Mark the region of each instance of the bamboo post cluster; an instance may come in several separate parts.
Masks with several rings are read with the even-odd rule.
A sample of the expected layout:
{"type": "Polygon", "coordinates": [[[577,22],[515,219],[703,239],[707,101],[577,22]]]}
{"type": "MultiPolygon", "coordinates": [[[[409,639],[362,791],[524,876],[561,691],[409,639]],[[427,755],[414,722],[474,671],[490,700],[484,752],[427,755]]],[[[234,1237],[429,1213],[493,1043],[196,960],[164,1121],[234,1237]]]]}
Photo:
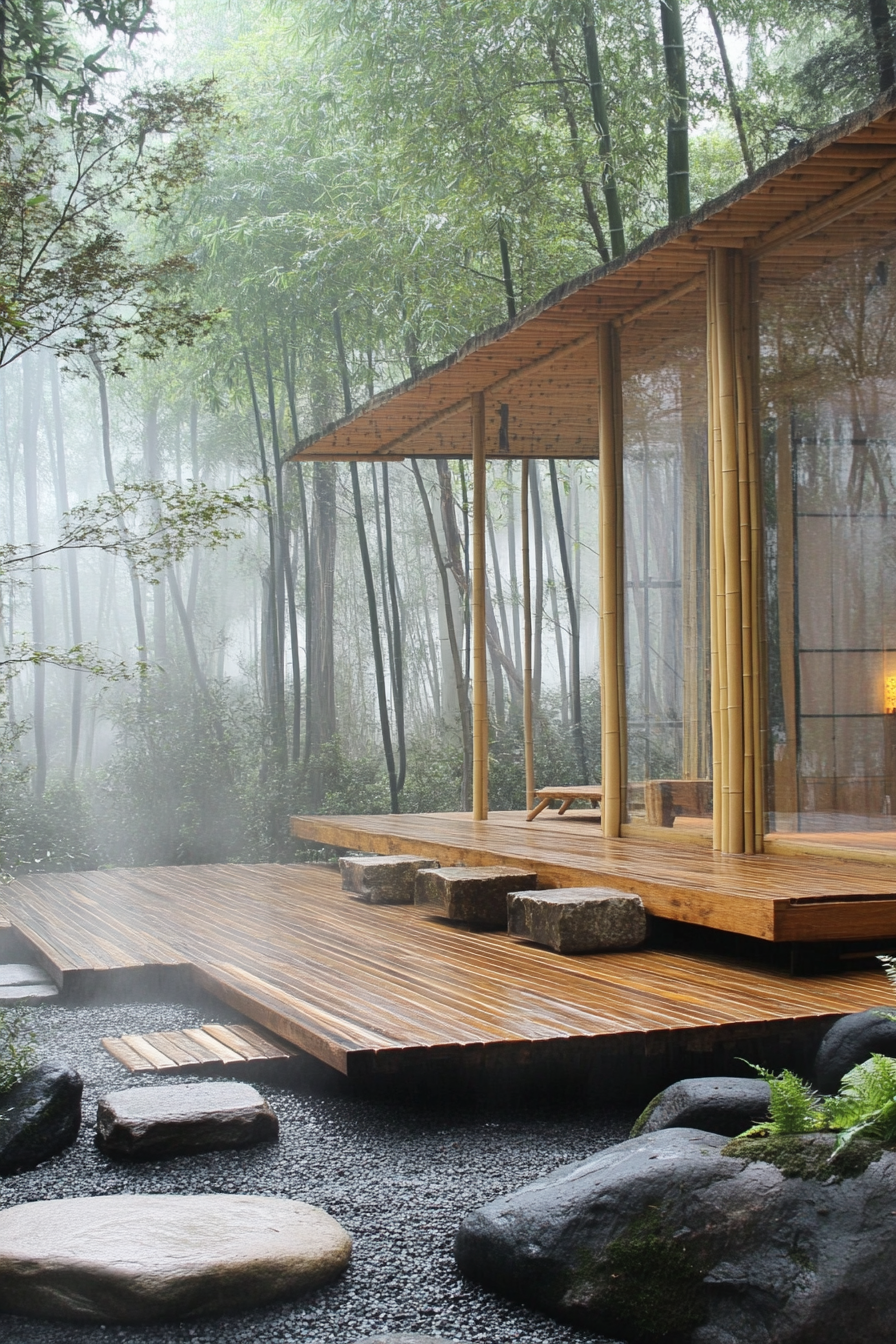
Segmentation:
{"type": "Polygon", "coordinates": [[[761,546],[757,432],[754,418],[756,361],[751,272],[740,252],[715,248],[709,253],[707,283],[708,439],[710,466],[711,685],[713,741],[713,844],[725,853],[750,853],[762,851],[764,835],[761,637],[761,546]]]}
{"type": "Polygon", "coordinates": [[[486,645],[486,462],[485,439],[485,395],[481,392],[472,394],[472,458],[473,474],[471,607],[473,718],[473,820],[485,820],[488,816],[488,762],[489,738],[486,645]]]}
{"type": "Polygon", "coordinates": [[[600,325],[598,335],[599,431],[600,609],[602,812],[602,829],[605,837],[619,837],[623,820],[626,768],[624,633],[624,599],[621,388],[618,335],[611,323],[600,325]]]}

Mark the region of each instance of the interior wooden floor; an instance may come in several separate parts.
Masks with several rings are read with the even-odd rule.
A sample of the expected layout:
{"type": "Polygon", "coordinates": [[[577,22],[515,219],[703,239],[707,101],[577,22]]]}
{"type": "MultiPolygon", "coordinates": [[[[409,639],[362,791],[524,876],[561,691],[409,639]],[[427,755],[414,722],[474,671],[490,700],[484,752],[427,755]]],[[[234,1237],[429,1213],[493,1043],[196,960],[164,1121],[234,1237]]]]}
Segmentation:
{"type": "Polygon", "coordinates": [[[568,958],[495,932],[480,932],[423,917],[412,907],[366,906],[342,892],[338,872],[322,866],[224,865],[36,875],[18,879],[5,888],[0,913],[65,987],[138,967],[178,967],[245,1016],[346,1074],[388,1073],[425,1056],[438,1062],[491,1053],[523,1063],[584,1042],[642,1058],[675,1049],[706,1053],[724,1038],[733,1058],[744,1050],[736,1043],[807,1026],[820,1033],[832,1016],[888,1001],[883,974],[871,972],[797,980],[770,968],[657,950],[568,958]]]}
{"type": "Polygon", "coordinates": [[[547,813],[528,824],[523,812],[494,812],[486,822],[475,822],[465,813],[382,816],[293,817],[293,834],[310,841],[373,853],[409,852],[438,859],[441,863],[508,863],[534,868],[544,886],[604,885],[639,894],[652,915],[777,942],[844,941],[896,937],[896,873],[891,868],[850,858],[834,857],[809,847],[751,856],[723,856],[684,835],[679,841],[665,839],[652,827],[651,833],[607,841],[588,811],[569,812],[562,818],[547,813]]]}

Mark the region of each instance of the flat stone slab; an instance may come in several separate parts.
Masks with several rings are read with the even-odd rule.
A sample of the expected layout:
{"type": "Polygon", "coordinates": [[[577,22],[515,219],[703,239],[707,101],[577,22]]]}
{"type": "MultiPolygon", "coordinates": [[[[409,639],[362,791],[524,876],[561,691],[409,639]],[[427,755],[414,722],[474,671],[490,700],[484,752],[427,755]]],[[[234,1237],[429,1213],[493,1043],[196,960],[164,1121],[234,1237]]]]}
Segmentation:
{"type": "Polygon", "coordinates": [[[19,1004],[26,1005],[57,997],[59,992],[57,986],[50,975],[39,967],[24,963],[0,963],[0,1008],[5,1004],[19,1004]]]}
{"type": "Polygon", "coordinates": [[[453,867],[421,869],[417,876],[415,890],[415,905],[423,913],[458,922],[505,928],[507,923],[507,901],[509,893],[525,886],[535,887],[537,874],[509,866],[492,865],[479,867],[453,867]]]}
{"type": "Polygon", "coordinates": [[[508,932],[568,955],[601,951],[633,949],[645,941],[647,933],[647,918],[641,897],[606,888],[567,888],[544,891],[515,891],[508,898],[508,932]]]}
{"type": "Polygon", "coordinates": [[[352,856],[339,859],[343,889],[352,893],[357,899],[373,904],[413,904],[417,872],[424,868],[439,868],[438,862],[424,857],[404,854],[393,856],[352,856]]]}
{"type": "Polygon", "coordinates": [[[108,1155],[123,1158],[157,1159],[205,1151],[246,1147],[259,1142],[278,1139],[279,1120],[266,1100],[249,1084],[224,1082],[201,1082],[129,1088],[108,1094],[99,1100],[97,1111],[97,1145],[108,1155]]]}
{"type": "Polygon", "coordinates": [[[242,1310],[289,1298],[336,1278],[347,1266],[353,1245],[347,1232],[323,1210],[299,1201],[243,1195],[117,1195],[22,1204],[0,1212],[0,1310],[22,1315],[80,1322],[134,1324],[242,1310]]]}

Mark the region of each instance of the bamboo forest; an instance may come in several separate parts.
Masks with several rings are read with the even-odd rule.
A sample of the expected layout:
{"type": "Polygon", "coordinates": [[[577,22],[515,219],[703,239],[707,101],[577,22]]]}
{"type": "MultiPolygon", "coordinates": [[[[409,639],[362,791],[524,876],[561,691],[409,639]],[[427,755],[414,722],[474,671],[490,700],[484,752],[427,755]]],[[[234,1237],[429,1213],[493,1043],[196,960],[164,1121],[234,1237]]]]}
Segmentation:
{"type": "MultiPolygon", "coordinates": [[[[359,463],[300,460],[303,440],[448,355],[475,334],[505,323],[567,280],[606,264],[894,83],[894,39],[886,0],[400,0],[18,0],[0,7],[0,439],[2,735],[0,742],[0,849],[6,874],[126,865],[293,861],[316,851],[288,834],[289,813],[411,813],[468,810],[472,794],[470,463],[453,456],[359,463]]],[[[533,462],[526,502],[519,459],[488,462],[486,600],[491,801],[498,810],[524,806],[521,528],[527,523],[532,557],[534,754],[539,778],[600,783],[598,462],[552,458],[533,462]]],[[[681,581],[661,544],[681,484],[668,461],[645,458],[647,434],[679,392],[646,383],[628,389],[627,479],[641,506],[628,537],[629,734],[643,732],[655,775],[680,750],[682,674],[667,652],[678,636],[648,614],[650,588],[681,581]]]]}

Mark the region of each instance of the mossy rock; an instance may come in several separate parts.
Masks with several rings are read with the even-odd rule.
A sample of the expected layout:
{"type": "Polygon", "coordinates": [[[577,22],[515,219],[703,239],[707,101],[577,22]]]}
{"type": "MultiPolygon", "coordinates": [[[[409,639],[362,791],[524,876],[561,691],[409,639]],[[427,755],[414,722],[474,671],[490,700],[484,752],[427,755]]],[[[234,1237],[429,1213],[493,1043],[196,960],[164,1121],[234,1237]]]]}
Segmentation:
{"type": "Polygon", "coordinates": [[[882,1144],[870,1139],[855,1139],[838,1153],[834,1153],[837,1135],[829,1131],[806,1134],[775,1134],[738,1137],[730,1141],[722,1151],[724,1156],[734,1157],[752,1163],[764,1162],[774,1166],[787,1177],[828,1182],[832,1179],[836,1182],[860,1176],[871,1163],[879,1159],[885,1150],[882,1144]]]}

